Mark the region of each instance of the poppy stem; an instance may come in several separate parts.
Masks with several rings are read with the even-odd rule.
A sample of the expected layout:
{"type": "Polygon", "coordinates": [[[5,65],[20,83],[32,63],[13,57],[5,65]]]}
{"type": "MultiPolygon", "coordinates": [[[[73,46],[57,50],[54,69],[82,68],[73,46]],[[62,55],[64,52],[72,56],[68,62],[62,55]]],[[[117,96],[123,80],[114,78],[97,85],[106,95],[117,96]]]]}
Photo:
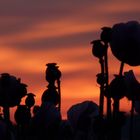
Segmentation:
{"type": "Polygon", "coordinates": [[[132,103],[131,107],[131,111],[130,122],[130,127],[129,131],[131,132],[129,132],[130,136],[130,140],[133,140],[133,127],[134,113],[134,102],[136,101],[132,100],[131,103],[132,103]]]}
{"type": "Polygon", "coordinates": [[[119,74],[119,76],[122,76],[123,74],[124,62],[121,62],[119,74]]]}
{"type": "Polygon", "coordinates": [[[3,108],[4,118],[8,123],[10,119],[10,113],[9,108],[10,107],[6,106],[4,107],[3,108]]]}
{"type": "Polygon", "coordinates": [[[119,109],[119,99],[114,99],[113,110],[113,117],[115,121],[118,117],[119,109]]]}
{"type": "MultiPolygon", "coordinates": [[[[100,88],[100,93],[99,106],[99,114],[102,118],[103,117],[104,107],[104,82],[102,82],[100,88]]],[[[100,61],[101,69],[101,73],[104,77],[104,62],[103,58],[100,58],[99,63],[100,61]]]]}
{"type": "MultiPolygon", "coordinates": [[[[118,100],[114,100],[114,117],[117,118],[117,115],[119,111],[120,101],[118,100]]],[[[119,74],[120,78],[123,74],[124,62],[121,62],[119,74]]]]}
{"type": "Polygon", "coordinates": [[[57,82],[58,88],[59,100],[58,110],[61,112],[61,94],[60,83],[60,79],[58,79],[57,82]]]}
{"type": "MultiPolygon", "coordinates": [[[[120,101],[118,100],[114,100],[114,109],[115,115],[114,115],[116,119],[116,117],[119,111],[120,101]]],[[[120,78],[123,74],[124,62],[121,62],[119,74],[120,78]]]]}
{"type": "MultiPolygon", "coordinates": [[[[106,89],[108,89],[109,82],[109,78],[108,65],[108,54],[107,56],[108,50],[108,43],[105,43],[106,48],[105,57],[105,66],[106,80],[106,89]]],[[[110,121],[111,115],[111,99],[109,98],[107,98],[107,117],[110,121]]]]}

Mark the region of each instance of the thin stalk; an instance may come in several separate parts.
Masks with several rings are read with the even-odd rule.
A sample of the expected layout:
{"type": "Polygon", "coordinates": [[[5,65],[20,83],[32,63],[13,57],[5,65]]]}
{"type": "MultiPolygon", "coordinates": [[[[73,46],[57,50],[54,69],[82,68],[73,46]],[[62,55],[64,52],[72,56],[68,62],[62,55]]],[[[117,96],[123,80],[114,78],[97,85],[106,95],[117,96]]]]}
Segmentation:
{"type": "Polygon", "coordinates": [[[113,116],[114,120],[116,120],[118,116],[119,110],[119,99],[114,99],[113,112],[113,116]]]}
{"type": "Polygon", "coordinates": [[[59,100],[58,110],[61,112],[61,92],[60,83],[60,79],[57,80],[58,88],[59,100]]]}
{"type": "Polygon", "coordinates": [[[10,107],[6,106],[4,107],[3,108],[4,118],[8,123],[10,119],[10,113],[9,108],[10,107]]]}
{"type": "Polygon", "coordinates": [[[121,62],[119,75],[120,76],[124,75],[123,74],[124,62],[121,62]]]}
{"type": "MultiPolygon", "coordinates": [[[[114,99],[113,113],[113,118],[114,122],[119,119],[118,116],[119,112],[120,100],[118,99],[114,99]]],[[[117,138],[115,139],[120,139],[121,137],[121,132],[118,130],[121,128],[116,128],[115,130],[115,127],[118,127],[116,126],[114,126],[114,129],[116,132],[114,133],[114,139],[117,138]],[[117,133],[117,137],[115,134],[115,133],[117,133]]],[[[124,64],[125,63],[121,62],[119,74],[120,78],[121,78],[122,75],[123,77],[123,72],[124,64]]]]}
{"type": "MultiPolygon", "coordinates": [[[[119,111],[120,101],[118,100],[114,100],[114,110],[115,116],[116,118],[119,111]]],[[[119,74],[120,78],[123,74],[124,62],[121,62],[119,74]]]]}
{"type": "MultiPolygon", "coordinates": [[[[117,115],[119,111],[120,101],[119,100],[115,100],[114,103],[116,107],[115,106],[114,111],[116,114],[117,115]]],[[[119,74],[120,78],[123,74],[124,64],[124,62],[121,62],[119,74]]]]}
{"type": "MultiPolygon", "coordinates": [[[[108,49],[108,45],[109,44],[105,43],[106,48],[105,59],[105,66],[106,80],[106,89],[108,90],[109,81],[109,77],[108,66],[108,55],[107,57],[108,49]]],[[[111,99],[109,98],[107,98],[107,118],[110,119],[111,117],[111,99]]]]}
{"type": "MultiPolygon", "coordinates": [[[[114,107],[113,110],[115,119],[116,118],[119,111],[119,103],[120,105],[119,100],[115,99],[114,100],[114,107]]],[[[119,74],[120,78],[123,74],[124,62],[121,62],[119,74]]]]}
{"type": "MultiPolygon", "coordinates": [[[[102,82],[100,88],[100,93],[99,106],[99,114],[102,118],[103,117],[104,107],[104,82],[102,82]]],[[[104,77],[104,62],[103,58],[100,58],[101,72],[101,73],[104,77]]]]}
{"type": "Polygon", "coordinates": [[[130,126],[129,130],[130,132],[129,131],[130,136],[130,140],[133,140],[133,128],[134,114],[134,102],[136,101],[132,100],[131,103],[132,103],[131,107],[131,111],[130,122],[130,126]]]}

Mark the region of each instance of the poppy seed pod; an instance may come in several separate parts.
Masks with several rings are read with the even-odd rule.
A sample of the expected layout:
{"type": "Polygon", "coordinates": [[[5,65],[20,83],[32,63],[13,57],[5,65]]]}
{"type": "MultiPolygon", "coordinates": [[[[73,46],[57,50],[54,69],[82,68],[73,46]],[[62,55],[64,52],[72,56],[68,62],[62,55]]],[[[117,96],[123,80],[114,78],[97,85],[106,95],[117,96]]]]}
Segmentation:
{"type": "Polygon", "coordinates": [[[5,107],[3,106],[13,107],[17,105],[19,105],[19,104],[21,100],[21,98],[25,96],[27,92],[27,91],[26,87],[28,86],[20,82],[20,79],[18,79],[14,76],[11,76],[11,75],[7,73],[3,73],[2,75],[1,73],[0,80],[0,106],[1,106],[5,107]]]}
{"type": "Polygon", "coordinates": [[[34,96],[36,96],[32,93],[28,93],[27,96],[26,100],[25,98],[25,103],[28,108],[31,108],[35,103],[35,101],[34,96]]]}
{"type": "Polygon", "coordinates": [[[105,54],[106,49],[105,45],[100,41],[102,40],[94,40],[96,41],[92,41],[91,44],[93,44],[92,49],[92,54],[96,57],[100,58],[104,56],[105,54]]]}
{"type": "Polygon", "coordinates": [[[112,28],[111,38],[110,45],[112,52],[115,57],[121,61],[130,65],[131,66],[136,66],[140,65],[140,24],[136,21],[130,21],[126,23],[123,23],[115,24],[112,28]]]}
{"type": "Polygon", "coordinates": [[[15,111],[14,117],[16,121],[16,123],[20,125],[24,125],[28,124],[31,118],[31,114],[29,110],[26,106],[27,105],[19,105],[17,108],[16,113],[15,111]]]}
{"type": "Polygon", "coordinates": [[[111,82],[109,86],[109,87],[108,91],[110,96],[114,99],[119,99],[123,98],[126,94],[126,87],[125,83],[124,76],[119,76],[117,75],[111,82]]]}
{"type": "Polygon", "coordinates": [[[43,102],[50,102],[54,104],[55,106],[59,103],[60,97],[57,91],[55,90],[57,89],[52,88],[48,88],[48,89],[44,91],[41,98],[43,104],[43,102]]]}
{"type": "Polygon", "coordinates": [[[124,73],[126,86],[127,86],[127,90],[126,97],[130,100],[139,100],[140,98],[140,84],[135,77],[135,76],[132,70],[129,71],[124,73]]]}
{"type": "Polygon", "coordinates": [[[70,107],[67,112],[67,116],[70,123],[74,129],[77,128],[82,129],[80,130],[84,129],[84,130],[87,128],[82,126],[86,125],[86,126],[88,125],[88,127],[90,123],[90,119],[91,120],[95,118],[99,115],[99,108],[97,104],[91,101],[83,101],[85,102],[78,103],[70,107]],[[89,124],[86,124],[85,125],[85,121],[89,123],[89,124]],[[85,119],[86,118],[88,119],[85,119]]]}
{"type": "Polygon", "coordinates": [[[106,78],[104,74],[100,73],[96,75],[97,79],[97,83],[100,85],[104,84],[106,80],[106,78]]]}
{"type": "Polygon", "coordinates": [[[100,29],[102,29],[102,31],[100,37],[102,41],[106,43],[110,42],[111,37],[111,33],[112,29],[109,27],[104,27],[100,29]]]}
{"type": "Polygon", "coordinates": [[[47,66],[46,73],[46,80],[49,82],[53,82],[61,77],[61,73],[58,68],[58,66],[55,66],[58,64],[54,63],[49,63],[45,65],[47,66]]]}

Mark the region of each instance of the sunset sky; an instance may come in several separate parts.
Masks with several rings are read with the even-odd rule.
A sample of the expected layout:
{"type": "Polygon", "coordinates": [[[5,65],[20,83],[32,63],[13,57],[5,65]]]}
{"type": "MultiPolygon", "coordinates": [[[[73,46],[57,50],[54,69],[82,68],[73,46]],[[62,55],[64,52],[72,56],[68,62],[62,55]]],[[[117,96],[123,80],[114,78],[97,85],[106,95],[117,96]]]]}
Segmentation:
{"type": "MultiPolygon", "coordinates": [[[[64,117],[66,116],[66,112],[71,105],[86,100],[92,100],[98,103],[99,91],[99,86],[96,82],[96,75],[100,70],[98,59],[92,56],[90,42],[93,40],[98,39],[101,31],[101,27],[106,26],[113,26],[113,24],[120,22],[126,22],[130,20],[136,20],[140,22],[140,0],[4,0],[0,0],[0,65],[1,63],[0,73],[7,72],[21,78],[22,82],[28,84],[28,92],[33,92],[36,96],[36,104],[40,104],[40,99],[43,92],[46,88],[47,84],[45,80],[45,71],[47,63],[56,62],[62,72],[61,84],[62,96],[62,112],[64,117]]],[[[109,62],[110,66],[109,69],[110,75],[112,78],[113,73],[118,73],[119,69],[119,61],[109,53],[109,62]]],[[[125,69],[134,69],[135,74],[137,75],[137,79],[140,80],[140,76],[139,67],[131,67],[125,66],[125,69]]],[[[123,103],[122,109],[129,110],[129,102],[125,100],[125,104],[123,103]]]]}

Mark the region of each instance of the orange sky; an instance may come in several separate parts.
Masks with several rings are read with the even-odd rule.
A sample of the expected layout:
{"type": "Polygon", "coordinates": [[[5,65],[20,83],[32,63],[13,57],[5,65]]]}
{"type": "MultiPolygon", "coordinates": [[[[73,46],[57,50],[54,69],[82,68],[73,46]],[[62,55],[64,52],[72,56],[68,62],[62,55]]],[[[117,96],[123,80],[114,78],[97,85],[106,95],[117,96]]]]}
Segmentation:
{"type": "MultiPolygon", "coordinates": [[[[140,10],[140,0],[106,0],[108,1],[100,0],[70,0],[72,1],[64,0],[57,1],[55,0],[39,0],[41,1],[33,0],[26,1],[14,0],[12,1],[6,0],[4,2],[0,2],[0,65],[1,63],[0,73],[7,72],[21,78],[22,81],[28,85],[28,92],[33,92],[36,96],[36,104],[40,104],[40,98],[47,85],[45,78],[46,63],[55,62],[59,65],[59,68],[62,72],[62,110],[63,116],[66,116],[66,112],[71,105],[80,101],[88,100],[92,100],[98,103],[99,91],[99,86],[96,82],[96,75],[100,69],[97,59],[92,56],[90,42],[95,39],[98,39],[100,34],[100,28],[104,26],[111,26],[116,23],[121,22],[126,22],[130,20],[139,20],[140,10]]],[[[119,69],[119,63],[109,52],[109,62],[110,66],[109,68],[111,79],[113,74],[114,73],[118,73],[119,69]],[[117,64],[118,69],[115,68],[117,64]]],[[[126,70],[130,69],[134,69],[138,80],[140,80],[139,66],[135,68],[126,66],[125,67],[126,70]]],[[[129,110],[129,102],[125,101],[125,103],[121,108],[124,110],[129,110]]]]}

